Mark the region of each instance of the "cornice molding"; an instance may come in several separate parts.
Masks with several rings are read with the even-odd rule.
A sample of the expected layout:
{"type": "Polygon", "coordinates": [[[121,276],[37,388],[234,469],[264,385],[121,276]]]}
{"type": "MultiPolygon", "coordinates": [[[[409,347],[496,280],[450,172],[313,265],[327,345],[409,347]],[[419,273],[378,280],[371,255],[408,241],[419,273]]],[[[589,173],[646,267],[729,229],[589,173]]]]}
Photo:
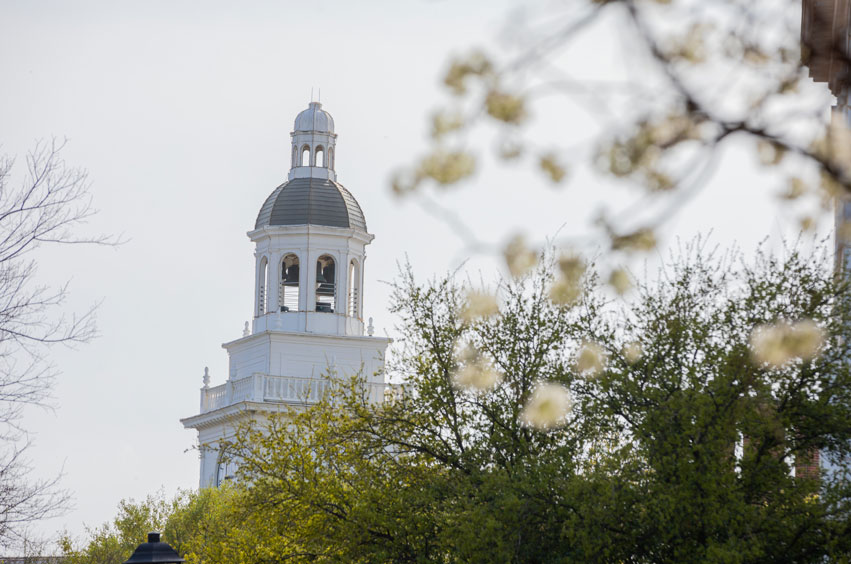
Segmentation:
{"type": "Polygon", "coordinates": [[[340,335],[333,335],[316,333],[289,332],[285,331],[267,330],[243,337],[222,344],[222,348],[228,349],[233,346],[240,345],[248,345],[254,342],[271,342],[276,340],[281,342],[294,341],[313,342],[313,344],[318,344],[327,345],[331,341],[339,341],[341,345],[352,343],[367,343],[385,347],[394,341],[393,339],[385,337],[340,335]]]}

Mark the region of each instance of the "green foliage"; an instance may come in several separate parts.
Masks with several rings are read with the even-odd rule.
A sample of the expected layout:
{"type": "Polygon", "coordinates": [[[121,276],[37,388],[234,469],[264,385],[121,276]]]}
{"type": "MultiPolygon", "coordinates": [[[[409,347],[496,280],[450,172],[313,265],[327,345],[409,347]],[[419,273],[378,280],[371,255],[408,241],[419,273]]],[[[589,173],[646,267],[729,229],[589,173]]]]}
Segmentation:
{"type": "Polygon", "coordinates": [[[76,547],[73,539],[66,535],[60,539],[59,545],[67,564],[120,564],[127,560],[139,544],[145,542],[148,532],[161,530],[163,540],[167,542],[191,564],[222,562],[238,562],[238,560],[228,560],[222,555],[227,552],[222,545],[222,540],[226,539],[229,531],[237,522],[232,519],[239,505],[236,501],[239,491],[231,488],[203,489],[199,492],[181,492],[171,499],[167,499],[163,493],[149,496],[143,501],[124,500],[120,502],[118,514],[112,522],[87,531],[88,539],[84,547],[76,547]]]}
{"type": "Polygon", "coordinates": [[[851,422],[851,308],[846,284],[830,277],[824,260],[791,253],[784,260],[761,254],[750,266],[737,257],[707,258],[693,248],[653,284],[638,285],[634,299],[612,301],[610,292],[601,290],[593,267],[576,270],[582,289],[569,305],[554,305],[549,296],[553,278],[546,264],[526,277],[500,284],[498,314],[490,306],[472,309],[467,296],[483,297],[449,278],[420,286],[407,271],[397,285],[393,307],[400,320],[396,354],[386,370],[396,385],[381,404],[370,403],[367,377],[335,382],[319,404],[294,406],[260,426],[243,428],[230,448],[241,461],[237,486],[182,495],[170,502],[148,500],[140,506],[124,504],[114,524],[94,532],[94,540],[73,562],[113,562],[99,555],[135,544],[150,525],[164,526],[165,536],[191,563],[244,564],[295,562],[794,562],[846,561],[849,557],[851,422]],[[804,320],[814,329],[816,354],[759,360],[759,329],[804,320]],[[535,396],[548,389],[563,390],[571,399],[547,425],[529,415],[535,396]],[[501,376],[485,386],[467,386],[461,377],[471,351],[501,376]],[[794,474],[793,466],[819,450],[838,470],[821,478],[794,474]]]}
{"type": "Polygon", "coordinates": [[[573,307],[555,307],[548,298],[552,278],[545,267],[518,282],[503,283],[500,315],[472,319],[465,315],[467,289],[449,279],[419,286],[407,272],[396,289],[394,310],[401,318],[399,353],[387,370],[405,392],[377,406],[368,402],[363,378],[333,389],[320,405],[296,408],[272,420],[269,430],[246,430],[237,441],[243,481],[252,484],[243,501],[252,526],[255,561],[381,562],[699,562],[820,561],[848,556],[848,483],[841,480],[793,477],[792,466],[818,450],[847,469],[851,420],[847,288],[826,275],[825,262],[793,254],[782,260],[761,254],[752,266],[735,259],[702,258],[694,249],[684,261],[670,268],[657,284],[640,286],[635,301],[611,303],[592,272],[584,276],[585,291],[573,307]],[[774,366],[754,361],[753,328],[783,320],[812,320],[824,333],[818,356],[774,366]],[[541,382],[556,383],[568,389],[575,405],[555,430],[544,430],[523,422],[523,409],[541,382]],[[458,387],[461,345],[472,346],[500,372],[501,378],[489,392],[458,387]],[[584,343],[595,343],[606,360],[601,371],[578,371],[574,362],[584,343]]]}
{"type": "Polygon", "coordinates": [[[97,562],[104,564],[120,564],[128,559],[138,544],[145,541],[148,532],[163,530],[166,519],[183,501],[184,495],[170,501],[161,494],[150,496],[140,503],[136,503],[131,500],[123,500],[119,503],[118,514],[112,522],[87,531],[90,540],[84,550],[75,550],[73,540],[66,535],[59,543],[69,564],[97,562]]]}

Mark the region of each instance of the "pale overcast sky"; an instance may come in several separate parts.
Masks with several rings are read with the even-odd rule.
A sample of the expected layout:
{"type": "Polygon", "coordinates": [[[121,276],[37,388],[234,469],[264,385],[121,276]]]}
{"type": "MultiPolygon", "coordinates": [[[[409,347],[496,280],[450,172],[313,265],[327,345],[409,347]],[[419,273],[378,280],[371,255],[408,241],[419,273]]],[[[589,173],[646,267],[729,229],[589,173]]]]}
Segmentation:
{"type": "MultiPolygon", "coordinates": [[[[129,242],[117,248],[46,249],[39,254],[40,277],[51,285],[70,280],[69,310],[81,310],[98,301],[99,339],[74,350],[55,349],[53,358],[62,372],[55,389],[56,412],[30,411],[24,426],[33,431],[35,476],[49,476],[64,470],[63,485],[74,494],[76,509],[41,526],[47,532],[66,529],[76,535],[113,517],[119,499],[198,486],[194,431],[184,430],[178,419],[196,414],[203,367],[209,365],[214,386],[226,378],[226,355],[219,344],[238,338],[253,309],[253,247],[246,236],[265,197],[287,177],[293,118],[308,105],[312,87],[336,121],[338,178],[358,199],[375,240],[367,249],[364,314],[373,317],[379,333],[394,336],[385,282],[394,278],[398,262],[409,259],[421,278],[456,268],[467,255],[459,238],[415,201],[397,201],[387,188],[391,172],[425,150],[428,137],[427,115],[446,98],[439,81],[450,55],[480,44],[499,52],[511,11],[526,3],[515,0],[341,0],[242,2],[0,0],[0,152],[22,156],[38,139],[67,138],[66,162],[89,170],[97,216],[85,229],[124,236],[129,242]]],[[[552,190],[538,174],[525,174],[521,168],[479,173],[460,195],[431,194],[485,240],[497,241],[522,228],[539,241],[555,234],[582,234],[602,201],[622,197],[581,172],[564,188],[552,190]]],[[[776,205],[774,180],[754,175],[753,156],[732,149],[712,185],[668,225],[666,242],[713,230],[713,242],[751,248],[762,239],[788,233],[793,217],[776,205]]],[[[602,26],[589,35],[573,65],[577,77],[620,73],[626,57],[613,29],[602,26]]],[[[588,117],[575,106],[555,99],[533,116],[533,124],[565,140],[589,128],[588,117]]],[[[499,265],[488,256],[474,255],[465,267],[474,279],[493,280],[499,265]]],[[[488,133],[471,139],[485,154],[492,148],[488,133]]]]}

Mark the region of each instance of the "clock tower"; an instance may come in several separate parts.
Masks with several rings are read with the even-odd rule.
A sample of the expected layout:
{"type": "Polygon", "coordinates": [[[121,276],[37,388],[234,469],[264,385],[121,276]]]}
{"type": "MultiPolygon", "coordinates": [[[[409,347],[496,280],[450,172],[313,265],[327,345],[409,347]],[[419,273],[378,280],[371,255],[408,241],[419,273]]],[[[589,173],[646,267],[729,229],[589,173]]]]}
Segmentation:
{"type": "Polygon", "coordinates": [[[366,254],[364,249],[375,237],[368,233],[364,214],[352,194],[336,180],[336,135],[332,116],[316,101],[294,119],[289,178],[268,195],[248,236],[255,245],[255,275],[252,324],[247,323],[241,338],[223,344],[229,357],[227,382],[211,387],[206,369],[199,414],[182,420],[185,428],[197,429],[201,452],[200,487],[216,486],[234,472],[221,448],[234,434],[240,421],[259,420],[287,405],[305,405],[318,401],[330,381],[322,375],[344,378],[359,373],[364,374],[373,401],[381,401],[384,390],[383,363],[389,339],[372,336],[371,322],[366,335],[363,319],[363,285],[366,254]]]}

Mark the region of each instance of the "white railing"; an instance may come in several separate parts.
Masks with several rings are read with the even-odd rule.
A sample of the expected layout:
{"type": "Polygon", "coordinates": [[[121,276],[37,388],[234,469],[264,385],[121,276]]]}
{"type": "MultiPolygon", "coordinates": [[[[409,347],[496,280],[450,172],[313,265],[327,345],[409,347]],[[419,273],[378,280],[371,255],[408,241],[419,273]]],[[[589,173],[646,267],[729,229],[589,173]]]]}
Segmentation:
{"type": "Polygon", "coordinates": [[[229,384],[225,384],[201,390],[201,409],[202,413],[223,407],[225,404],[226,389],[229,384]]]}
{"type": "Polygon", "coordinates": [[[319,401],[328,388],[330,382],[324,379],[266,376],[264,388],[264,401],[302,402],[313,403],[319,401]]]}
{"type": "MultiPolygon", "coordinates": [[[[245,401],[277,403],[317,403],[334,383],[328,379],[275,376],[256,373],[251,376],[229,381],[222,385],[201,389],[201,412],[204,413],[245,401]]],[[[395,388],[388,384],[378,383],[366,383],[367,401],[378,403],[394,397],[395,388]]]]}
{"type": "Polygon", "coordinates": [[[253,392],[254,377],[242,378],[244,379],[236,380],[231,382],[232,389],[231,394],[230,403],[238,403],[242,401],[250,401],[255,399],[253,392]]]}

